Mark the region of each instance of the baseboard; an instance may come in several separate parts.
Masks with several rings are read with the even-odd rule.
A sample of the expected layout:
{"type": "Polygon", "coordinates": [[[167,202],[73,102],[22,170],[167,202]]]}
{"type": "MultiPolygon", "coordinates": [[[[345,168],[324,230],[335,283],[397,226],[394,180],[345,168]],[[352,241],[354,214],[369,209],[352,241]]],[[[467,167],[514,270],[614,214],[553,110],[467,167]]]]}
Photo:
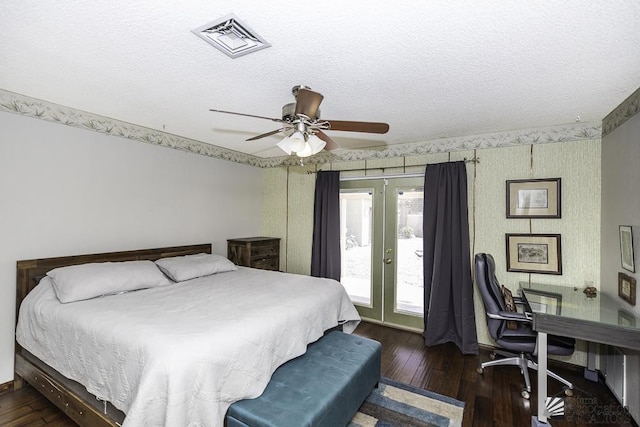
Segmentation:
{"type": "Polygon", "coordinates": [[[365,317],[361,316],[361,320],[364,322],[375,324],[391,328],[419,334],[423,333],[422,329],[413,328],[405,326],[387,322],[383,322],[378,320],[365,317]]]}
{"type": "Polygon", "coordinates": [[[1,384],[0,385],[0,394],[4,393],[5,392],[13,390],[14,386],[13,385],[13,381],[11,381],[1,384]]]}

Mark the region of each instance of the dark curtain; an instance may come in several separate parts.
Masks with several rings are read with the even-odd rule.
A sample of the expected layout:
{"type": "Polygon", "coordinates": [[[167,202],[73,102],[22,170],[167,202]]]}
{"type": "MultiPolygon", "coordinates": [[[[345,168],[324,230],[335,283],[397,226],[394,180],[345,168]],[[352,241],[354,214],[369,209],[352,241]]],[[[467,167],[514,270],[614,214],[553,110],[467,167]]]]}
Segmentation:
{"type": "Polygon", "coordinates": [[[341,276],[340,235],[339,171],[319,171],[317,175],[315,187],[313,240],[312,249],[311,276],[331,278],[339,281],[341,276]]]}
{"type": "Polygon", "coordinates": [[[425,345],[430,346],[450,342],[455,343],[463,354],[478,354],[478,346],[475,321],[469,238],[467,191],[467,177],[465,163],[461,161],[428,165],[425,172],[424,193],[424,256],[424,333],[425,345]]]}

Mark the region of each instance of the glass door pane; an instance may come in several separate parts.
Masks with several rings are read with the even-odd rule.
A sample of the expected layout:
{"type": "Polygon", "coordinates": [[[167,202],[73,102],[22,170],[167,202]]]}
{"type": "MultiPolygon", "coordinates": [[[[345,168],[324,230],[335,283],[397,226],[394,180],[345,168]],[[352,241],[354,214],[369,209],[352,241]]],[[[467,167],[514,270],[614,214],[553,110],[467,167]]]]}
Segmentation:
{"type": "Polygon", "coordinates": [[[404,312],[422,316],[424,312],[423,273],[423,264],[422,260],[423,248],[423,236],[422,232],[423,218],[423,193],[422,188],[416,189],[410,188],[405,190],[397,188],[397,215],[396,226],[397,248],[396,281],[396,297],[394,303],[396,312],[404,312]]]}
{"type": "Polygon", "coordinates": [[[385,211],[385,252],[384,293],[385,307],[384,318],[386,322],[421,330],[423,326],[423,307],[424,303],[423,280],[423,219],[423,178],[399,178],[389,179],[386,190],[385,211]]]}
{"type": "Polygon", "coordinates": [[[383,185],[382,181],[363,180],[342,182],[340,198],[341,244],[341,282],[362,317],[382,321],[382,272],[381,253],[383,209],[383,185]]]}
{"type": "Polygon", "coordinates": [[[341,270],[341,282],[354,303],[371,307],[372,303],[372,284],[371,275],[372,253],[372,217],[373,197],[371,192],[350,191],[341,193],[340,198],[341,216],[341,257],[342,261],[341,270]]]}

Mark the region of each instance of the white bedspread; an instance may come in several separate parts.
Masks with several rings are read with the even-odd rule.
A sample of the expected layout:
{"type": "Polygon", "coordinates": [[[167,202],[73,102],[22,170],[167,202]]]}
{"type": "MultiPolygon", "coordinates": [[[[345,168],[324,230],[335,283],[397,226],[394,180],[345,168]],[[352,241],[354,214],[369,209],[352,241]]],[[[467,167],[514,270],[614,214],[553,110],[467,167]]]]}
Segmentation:
{"type": "Polygon", "coordinates": [[[81,383],[93,394],[108,401],[127,414],[123,426],[207,426],[222,426],[227,407],[235,401],[260,396],[276,367],[304,353],[307,344],[320,338],[324,331],[345,321],[344,332],[352,332],[360,318],[341,284],[333,280],[244,268],[237,271],[222,273],[173,285],[67,304],[59,304],[47,277],[27,297],[22,304],[16,333],[19,344],[64,375],[81,383]]]}

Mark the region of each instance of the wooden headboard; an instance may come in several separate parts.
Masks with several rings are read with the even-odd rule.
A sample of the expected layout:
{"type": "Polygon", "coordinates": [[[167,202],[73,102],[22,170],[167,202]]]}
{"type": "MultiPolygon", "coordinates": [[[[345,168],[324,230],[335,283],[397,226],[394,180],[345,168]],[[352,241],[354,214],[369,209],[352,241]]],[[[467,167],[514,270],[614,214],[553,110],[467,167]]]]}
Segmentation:
{"type": "Polygon", "coordinates": [[[115,252],[70,256],[17,261],[17,279],[16,312],[16,323],[21,303],[28,293],[37,285],[38,279],[52,269],[65,266],[99,262],[111,262],[141,260],[149,260],[154,261],[161,258],[167,257],[189,255],[200,253],[211,253],[211,244],[196,244],[194,245],[170,247],[115,252]]]}

